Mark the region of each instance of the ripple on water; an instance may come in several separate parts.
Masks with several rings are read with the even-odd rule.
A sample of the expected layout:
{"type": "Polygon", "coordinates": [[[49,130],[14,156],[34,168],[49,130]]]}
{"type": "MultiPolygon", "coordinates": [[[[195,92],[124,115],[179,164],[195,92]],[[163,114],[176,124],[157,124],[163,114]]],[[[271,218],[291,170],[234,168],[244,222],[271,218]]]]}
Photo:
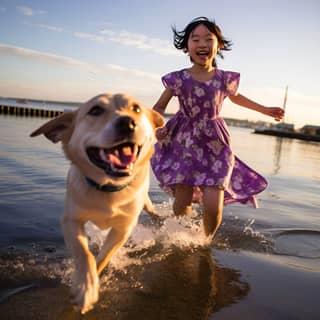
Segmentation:
{"type": "Polygon", "coordinates": [[[315,230],[301,229],[290,229],[286,230],[275,231],[273,236],[274,240],[274,252],[277,254],[286,255],[304,258],[315,259],[320,258],[320,231],[315,230]]]}

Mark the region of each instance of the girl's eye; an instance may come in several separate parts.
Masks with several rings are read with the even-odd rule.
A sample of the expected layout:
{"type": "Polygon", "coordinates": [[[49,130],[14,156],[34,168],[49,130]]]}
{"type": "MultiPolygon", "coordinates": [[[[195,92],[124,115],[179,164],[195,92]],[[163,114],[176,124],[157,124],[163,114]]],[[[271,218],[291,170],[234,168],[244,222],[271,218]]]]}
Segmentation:
{"type": "Polygon", "coordinates": [[[141,111],[141,109],[139,105],[135,104],[131,106],[131,109],[136,113],[140,113],[141,111]]]}
{"type": "Polygon", "coordinates": [[[105,109],[98,105],[93,106],[89,111],[88,114],[92,116],[100,116],[103,112],[104,114],[105,109]]]}

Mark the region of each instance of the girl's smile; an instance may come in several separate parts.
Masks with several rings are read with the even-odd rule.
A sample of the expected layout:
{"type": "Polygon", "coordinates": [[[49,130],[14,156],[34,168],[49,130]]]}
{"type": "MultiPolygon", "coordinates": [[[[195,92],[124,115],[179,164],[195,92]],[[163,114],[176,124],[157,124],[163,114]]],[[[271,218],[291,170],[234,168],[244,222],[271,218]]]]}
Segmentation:
{"type": "Polygon", "coordinates": [[[218,50],[218,40],[215,34],[213,34],[205,25],[201,24],[196,27],[190,35],[188,42],[188,52],[193,62],[193,63],[206,67],[211,67],[212,62],[216,55],[218,50]]]}

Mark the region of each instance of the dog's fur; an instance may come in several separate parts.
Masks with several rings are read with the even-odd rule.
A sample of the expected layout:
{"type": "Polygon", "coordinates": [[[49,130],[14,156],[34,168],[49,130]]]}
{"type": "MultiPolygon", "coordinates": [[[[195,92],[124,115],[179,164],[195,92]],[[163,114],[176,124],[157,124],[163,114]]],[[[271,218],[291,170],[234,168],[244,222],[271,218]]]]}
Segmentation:
{"type": "Polygon", "coordinates": [[[99,275],[110,260],[114,253],[125,243],[137,221],[140,212],[144,209],[151,214],[155,213],[148,195],[149,183],[149,160],[153,152],[153,146],[155,141],[154,132],[156,128],[163,126],[164,120],[160,114],[142,106],[131,98],[121,94],[112,95],[103,94],[93,98],[81,106],[77,111],[67,112],[56,118],[46,123],[31,134],[32,137],[42,134],[55,143],[61,141],[64,152],[71,164],[68,174],[64,214],[62,218],[62,226],[65,242],[70,251],[75,262],[75,270],[71,290],[75,303],[83,314],[91,309],[98,300],[99,292],[99,275]],[[103,245],[96,259],[90,251],[84,229],[84,224],[89,220],[102,229],[110,229],[103,245]]]}

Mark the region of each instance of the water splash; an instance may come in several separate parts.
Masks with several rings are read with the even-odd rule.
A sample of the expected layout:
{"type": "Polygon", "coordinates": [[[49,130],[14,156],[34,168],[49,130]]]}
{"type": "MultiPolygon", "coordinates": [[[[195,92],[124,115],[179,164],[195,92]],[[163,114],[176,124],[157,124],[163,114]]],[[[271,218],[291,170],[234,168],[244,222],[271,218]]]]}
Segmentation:
{"type": "MultiPolygon", "coordinates": [[[[232,250],[249,250],[257,252],[271,253],[273,250],[273,240],[268,233],[264,234],[255,227],[256,222],[253,218],[245,220],[241,219],[237,216],[229,215],[225,215],[224,220],[213,242],[211,239],[206,237],[203,231],[203,224],[201,211],[199,205],[194,205],[193,211],[190,216],[176,218],[173,214],[171,201],[161,203],[156,205],[156,210],[161,218],[158,220],[151,219],[145,212],[140,216],[139,223],[134,229],[127,243],[115,254],[110,263],[113,268],[123,270],[131,265],[145,265],[153,262],[160,261],[177,249],[196,251],[202,248],[212,248],[232,250]]],[[[98,249],[102,244],[107,232],[102,232],[92,224],[88,222],[86,229],[90,239],[91,247],[98,249]]]]}
{"type": "MultiPolygon", "coordinates": [[[[156,205],[156,210],[160,216],[159,220],[152,219],[147,213],[142,213],[136,226],[127,242],[114,256],[105,272],[107,276],[102,279],[108,287],[120,275],[125,276],[129,269],[136,267],[144,268],[148,265],[155,264],[164,261],[167,257],[180,251],[195,253],[204,249],[245,250],[284,255],[291,255],[315,258],[320,256],[318,244],[320,239],[319,233],[309,232],[305,230],[277,230],[265,229],[253,218],[244,219],[227,211],[224,216],[223,222],[213,242],[204,235],[200,208],[196,204],[191,215],[187,217],[175,218],[172,211],[172,202],[163,202],[156,205]]],[[[66,251],[62,252],[45,248],[34,246],[31,251],[23,254],[12,252],[11,258],[4,256],[2,267],[20,278],[24,278],[26,283],[35,279],[57,280],[69,287],[71,280],[71,276],[74,270],[73,260],[66,251]]],[[[102,231],[92,223],[88,222],[85,228],[89,238],[90,247],[94,253],[97,253],[109,231],[102,231]]],[[[140,287],[140,283],[132,284],[140,287]]]]}
{"type": "MultiPolygon", "coordinates": [[[[150,217],[144,212],[140,217],[139,222],[133,231],[128,241],[113,257],[110,264],[117,269],[123,269],[133,264],[138,265],[146,264],[160,260],[172,252],[173,248],[186,248],[194,250],[198,248],[210,246],[211,240],[206,237],[202,231],[202,224],[201,219],[196,211],[189,217],[184,217],[174,218],[170,203],[166,202],[161,204],[157,205],[156,209],[161,219],[157,220],[150,217]]],[[[108,231],[100,231],[93,223],[86,223],[86,231],[90,239],[90,246],[98,249],[103,243],[108,231]]]]}
{"type": "Polygon", "coordinates": [[[249,219],[245,225],[243,232],[246,234],[252,235],[256,236],[258,234],[256,230],[255,232],[252,226],[254,224],[255,220],[256,219],[249,219]]]}

